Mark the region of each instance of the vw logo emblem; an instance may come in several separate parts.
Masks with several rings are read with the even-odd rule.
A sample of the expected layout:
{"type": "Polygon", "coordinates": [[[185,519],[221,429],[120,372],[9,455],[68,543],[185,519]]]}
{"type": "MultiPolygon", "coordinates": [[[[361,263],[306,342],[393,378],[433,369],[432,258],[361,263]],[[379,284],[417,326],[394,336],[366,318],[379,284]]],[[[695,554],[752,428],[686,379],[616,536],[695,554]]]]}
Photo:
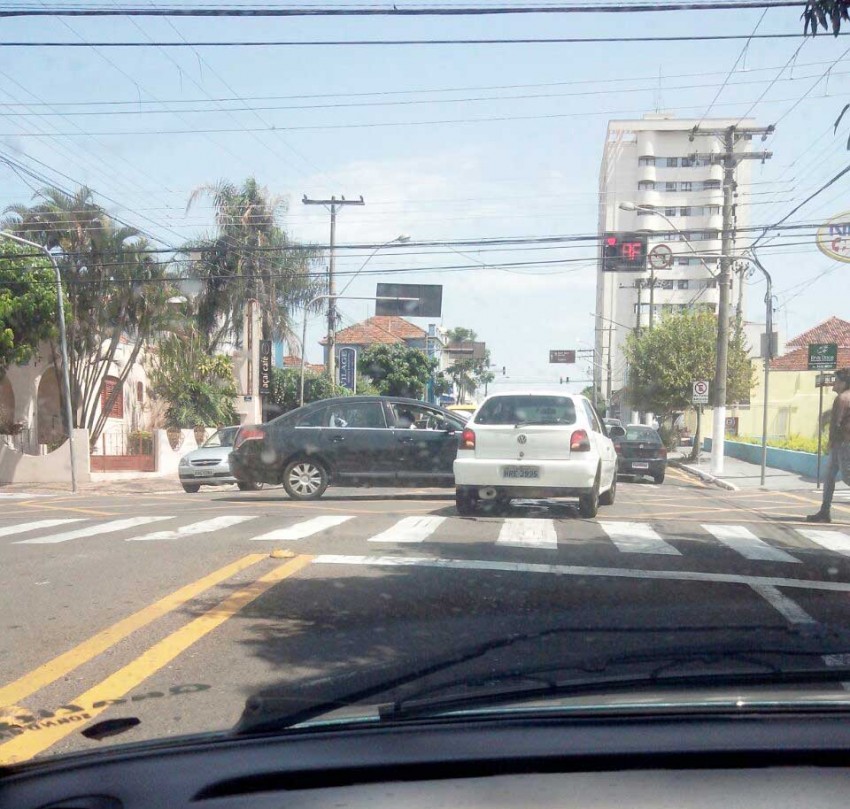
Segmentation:
{"type": "Polygon", "coordinates": [[[522,445],[526,444],[527,442],[527,436],[523,434],[522,434],[517,437],[517,442],[522,445]]]}

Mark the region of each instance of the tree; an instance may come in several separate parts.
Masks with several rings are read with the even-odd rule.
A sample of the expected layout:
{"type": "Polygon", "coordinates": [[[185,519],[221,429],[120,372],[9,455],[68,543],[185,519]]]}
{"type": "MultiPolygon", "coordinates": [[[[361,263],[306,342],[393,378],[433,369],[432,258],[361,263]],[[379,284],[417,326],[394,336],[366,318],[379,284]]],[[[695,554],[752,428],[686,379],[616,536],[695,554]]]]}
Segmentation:
{"type": "MultiPolygon", "coordinates": [[[[114,220],[94,202],[93,192],[84,186],[72,194],[50,187],[37,191],[38,203],[32,206],[16,205],[6,208],[3,228],[55,250],[68,303],[67,322],[73,426],[87,428],[93,444],[106,425],[107,417],[143,347],[150,336],[162,328],[162,318],[168,314],[168,299],[173,291],[165,282],[166,267],[155,261],[147,251],[147,242],[137,231],[114,220]],[[118,376],[118,381],[103,407],[99,407],[101,388],[106,375],[118,376]]],[[[55,340],[50,342],[54,367],[59,371],[61,363],[55,340]]]]}
{"type": "Polygon", "coordinates": [[[437,361],[426,356],[421,350],[401,344],[375,344],[365,351],[360,357],[360,368],[363,374],[370,378],[375,386],[382,395],[402,396],[414,398],[422,398],[426,386],[437,366],[437,361]]]}
{"type": "MultiPolygon", "coordinates": [[[[276,416],[290,411],[300,406],[300,368],[273,368],[271,377],[270,392],[268,399],[268,409],[276,416]]],[[[305,370],[304,380],[304,404],[329,398],[350,395],[350,390],[333,384],[325,374],[318,374],[313,371],[305,370]]],[[[360,380],[358,380],[358,393],[365,392],[360,390],[360,380]]]]}
{"type": "MultiPolygon", "coordinates": [[[[475,359],[471,357],[457,358],[446,370],[446,375],[452,379],[457,390],[459,403],[463,403],[467,394],[472,395],[481,386],[486,386],[496,378],[490,369],[490,350],[485,350],[483,358],[475,359]]],[[[447,335],[449,347],[463,343],[476,341],[478,335],[474,330],[459,326],[448,330],[447,335]]]]}
{"type": "Polygon", "coordinates": [[[838,36],[842,21],[850,21],[850,0],[807,0],[802,16],[804,23],[804,35],[811,32],[812,36],[816,35],[819,27],[826,31],[831,27],[834,35],[838,36]]]}
{"type": "Polygon", "coordinates": [[[231,358],[223,355],[209,355],[206,350],[205,341],[197,332],[187,334],[169,334],[160,340],[150,362],[149,371],[154,395],[166,401],[165,427],[182,429],[200,426],[210,427],[235,424],[237,419],[233,403],[237,393],[231,358]]]}
{"type": "MultiPolygon", "coordinates": [[[[625,353],[629,366],[627,392],[636,408],[665,415],[691,407],[693,381],[713,378],[716,361],[717,318],[711,312],[694,312],[665,317],[652,329],[630,334],[625,347],[625,353]]],[[[727,365],[727,397],[729,401],[747,402],[753,382],[753,368],[747,353],[742,325],[738,320],[732,324],[727,365]]]]}
{"type": "Polygon", "coordinates": [[[210,197],[215,212],[216,232],[211,236],[185,245],[183,252],[192,258],[189,271],[200,280],[201,290],[197,298],[197,321],[202,332],[207,338],[210,351],[217,351],[225,341],[239,342],[244,312],[248,299],[258,300],[262,314],[262,339],[284,339],[294,346],[299,343],[291,324],[294,309],[304,305],[325,287],[312,273],[320,254],[317,250],[291,241],[278,221],[287,208],[284,199],[272,195],[253,178],[247,178],[240,187],[225,181],[197,188],[188,199],[187,211],[203,197],[210,197]]]}
{"type": "Polygon", "coordinates": [[[54,337],[57,306],[55,276],[49,261],[46,257],[32,257],[33,248],[5,241],[1,248],[6,257],[0,259],[0,379],[9,365],[26,362],[32,357],[39,343],[54,337]]]}

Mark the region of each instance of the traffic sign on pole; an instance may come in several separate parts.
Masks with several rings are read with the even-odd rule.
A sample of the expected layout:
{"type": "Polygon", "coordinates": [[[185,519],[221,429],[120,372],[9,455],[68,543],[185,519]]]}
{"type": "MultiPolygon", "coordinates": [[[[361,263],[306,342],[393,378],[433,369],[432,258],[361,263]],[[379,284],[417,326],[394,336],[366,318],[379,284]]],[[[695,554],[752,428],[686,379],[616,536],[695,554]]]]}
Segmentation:
{"type": "Polygon", "coordinates": [[[709,382],[704,380],[693,381],[692,394],[692,404],[702,404],[704,405],[709,403],[709,382]]]}

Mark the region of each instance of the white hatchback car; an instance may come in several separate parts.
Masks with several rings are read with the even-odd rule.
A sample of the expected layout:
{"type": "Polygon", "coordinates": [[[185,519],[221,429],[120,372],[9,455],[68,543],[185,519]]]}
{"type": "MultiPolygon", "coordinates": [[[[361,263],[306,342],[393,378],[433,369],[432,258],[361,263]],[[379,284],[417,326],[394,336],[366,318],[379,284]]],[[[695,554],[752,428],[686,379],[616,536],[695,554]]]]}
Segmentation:
{"type": "Polygon", "coordinates": [[[469,421],[462,434],[454,467],[457,511],[462,515],[474,514],[479,501],[500,500],[506,503],[512,498],[578,497],[580,514],[584,517],[595,517],[599,504],[609,505],[614,502],[617,479],[617,455],[613,444],[590,402],[584,396],[534,391],[493,394],[485,400],[469,421]]]}

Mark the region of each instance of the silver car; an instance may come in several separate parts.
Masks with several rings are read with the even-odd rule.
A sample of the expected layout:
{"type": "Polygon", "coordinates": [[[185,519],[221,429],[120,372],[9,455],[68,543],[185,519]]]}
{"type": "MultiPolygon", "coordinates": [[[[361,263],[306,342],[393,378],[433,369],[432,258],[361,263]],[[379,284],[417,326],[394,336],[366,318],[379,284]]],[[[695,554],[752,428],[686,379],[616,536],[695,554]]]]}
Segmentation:
{"type": "Polygon", "coordinates": [[[254,484],[239,482],[232,476],[229,466],[228,459],[239,426],[223,428],[215,432],[200,448],[189,453],[181,458],[178,469],[180,481],[184,490],[189,493],[197,493],[202,485],[215,486],[235,484],[242,490],[255,490],[261,488],[263,484],[254,484]]]}

